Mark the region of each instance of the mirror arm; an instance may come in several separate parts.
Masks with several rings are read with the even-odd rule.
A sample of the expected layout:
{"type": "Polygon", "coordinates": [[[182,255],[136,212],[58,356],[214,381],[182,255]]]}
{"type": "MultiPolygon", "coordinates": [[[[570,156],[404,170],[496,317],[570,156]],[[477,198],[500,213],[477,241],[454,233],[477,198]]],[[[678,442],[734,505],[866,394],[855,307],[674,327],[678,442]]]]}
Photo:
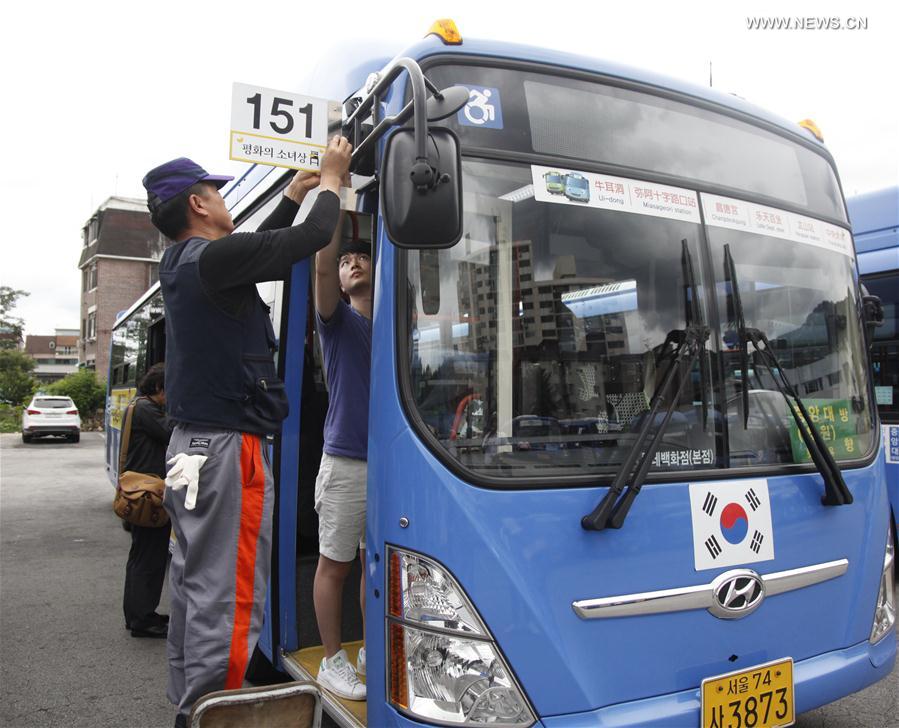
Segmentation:
{"type": "Polygon", "coordinates": [[[363,156],[364,152],[407,110],[408,106],[412,106],[413,123],[417,163],[427,162],[427,145],[426,80],[419,66],[413,59],[402,57],[397,59],[383,71],[381,77],[369,93],[344,123],[348,125],[355,122],[357,118],[363,119],[370,109],[372,114],[376,115],[376,107],[381,96],[404,69],[408,73],[412,89],[413,100],[396,116],[383,119],[361,145],[353,153],[352,158],[354,162],[363,156]]]}
{"type": "Polygon", "coordinates": [[[403,124],[413,115],[414,109],[414,101],[410,101],[399,113],[393,116],[385,117],[369,134],[365,139],[354,151],[352,155],[354,159],[358,156],[362,157],[378,140],[390,126],[403,124]]]}

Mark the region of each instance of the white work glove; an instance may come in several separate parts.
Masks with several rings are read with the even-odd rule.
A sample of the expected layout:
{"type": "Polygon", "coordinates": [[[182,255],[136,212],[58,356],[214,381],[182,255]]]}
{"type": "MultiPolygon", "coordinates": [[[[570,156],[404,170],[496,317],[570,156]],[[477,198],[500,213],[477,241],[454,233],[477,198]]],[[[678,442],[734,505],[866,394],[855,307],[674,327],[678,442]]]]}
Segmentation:
{"type": "Polygon", "coordinates": [[[165,480],[166,487],[171,487],[174,492],[186,487],[185,508],[190,511],[195,508],[199,482],[199,474],[200,470],[207,460],[207,456],[201,455],[189,455],[185,453],[180,453],[167,461],[171,467],[165,480]]]}

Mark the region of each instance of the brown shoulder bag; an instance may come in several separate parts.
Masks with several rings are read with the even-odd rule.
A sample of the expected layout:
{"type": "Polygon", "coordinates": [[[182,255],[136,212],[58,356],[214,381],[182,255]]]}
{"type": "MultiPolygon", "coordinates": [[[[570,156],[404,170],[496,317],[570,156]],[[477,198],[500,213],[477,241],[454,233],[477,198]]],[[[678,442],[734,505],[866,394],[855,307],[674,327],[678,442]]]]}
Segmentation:
{"type": "Polygon", "coordinates": [[[165,480],[155,475],[123,470],[129,448],[135,401],[127,407],[123,422],[120,448],[118,485],[113,504],[113,510],[117,516],[133,525],[145,527],[162,527],[168,524],[169,517],[163,506],[163,497],[165,486],[165,480]]]}

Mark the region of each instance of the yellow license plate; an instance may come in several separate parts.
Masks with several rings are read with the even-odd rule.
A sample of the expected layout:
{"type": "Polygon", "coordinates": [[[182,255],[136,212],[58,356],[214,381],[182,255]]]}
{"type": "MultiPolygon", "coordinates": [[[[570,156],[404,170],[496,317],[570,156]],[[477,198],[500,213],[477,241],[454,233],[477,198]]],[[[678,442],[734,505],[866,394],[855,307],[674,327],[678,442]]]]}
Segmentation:
{"type": "Polygon", "coordinates": [[[705,679],[701,685],[702,728],[776,728],[793,725],[795,718],[793,668],[792,658],[787,658],[740,671],[705,679]]]}

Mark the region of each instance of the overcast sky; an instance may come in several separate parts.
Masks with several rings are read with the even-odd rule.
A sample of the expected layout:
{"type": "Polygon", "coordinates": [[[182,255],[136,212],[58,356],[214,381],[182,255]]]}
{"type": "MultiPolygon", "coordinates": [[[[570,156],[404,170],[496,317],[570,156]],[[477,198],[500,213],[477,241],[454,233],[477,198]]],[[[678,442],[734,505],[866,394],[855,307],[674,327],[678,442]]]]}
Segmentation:
{"type": "Polygon", "coordinates": [[[663,0],[545,3],[546,10],[524,10],[527,4],[456,0],[451,3],[318,1],[193,2],[186,0],[139,3],[82,1],[78,2],[13,3],[4,13],[4,40],[0,52],[4,77],[1,215],[5,225],[0,283],[31,292],[16,309],[29,334],[49,334],[57,327],[79,328],[81,227],[109,195],[145,197],[139,180],[148,169],[175,156],[188,155],[212,172],[239,174],[247,165],[228,160],[231,83],[237,81],[299,92],[305,74],[327,50],[363,38],[394,40],[400,48],[421,38],[436,18],[452,17],[464,37],[511,41],[591,55],[707,85],[711,60],[714,84],[790,120],[815,119],[836,160],[847,196],[899,184],[899,103],[897,99],[899,12],[894,2],[695,2],[663,0]],[[867,30],[750,31],[746,17],[867,18],[867,30]]]}

